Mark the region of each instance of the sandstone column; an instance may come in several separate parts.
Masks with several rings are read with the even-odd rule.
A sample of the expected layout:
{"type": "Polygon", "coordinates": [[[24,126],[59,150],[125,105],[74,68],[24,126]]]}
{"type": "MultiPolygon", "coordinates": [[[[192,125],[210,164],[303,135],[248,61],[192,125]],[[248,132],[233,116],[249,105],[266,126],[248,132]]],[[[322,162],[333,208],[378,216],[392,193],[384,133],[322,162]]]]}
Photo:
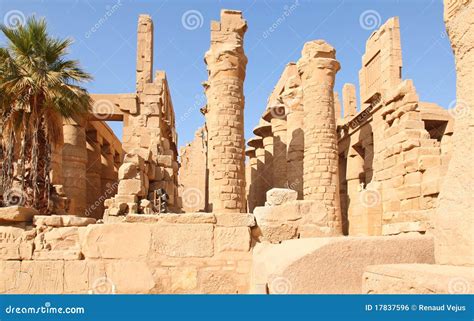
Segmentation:
{"type": "Polygon", "coordinates": [[[474,84],[474,1],[452,1],[444,0],[444,15],[446,26],[454,53],[457,74],[456,89],[456,106],[453,112],[455,116],[453,140],[453,154],[439,196],[439,205],[435,219],[435,258],[437,263],[446,264],[474,266],[474,211],[474,199],[473,195],[474,187],[474,172],[473,168],[474,160],[474,94],[473,90],[474,84]]]}
{"type": "Polygon", "coordinates": [[[336,92],[334,92],[334,107],[336,123],[337,126],[337,122],[341,117],[341,115],[342,109],[339,97],[339,94],[336,92]]]}
{"type": "Polygon", "coordinates": [[[104,209],[103,200],[100,202],[101,192],[101,149],[96,130],[87,130],[87,170],[86,175],[87,201],[88,207],[84,215],[98,219],[102,217],[104,209]]]}
{"type": "Polygon", "coordinates": [[[86,147],[86,134],[83,124],[71,119],[64,122],[63,127],[64,142],[63,151],[63,168],[64,190],[66,195],[70,200],[70,205],[67,213],[84,217],[87,203],[86,178],[87,150],[86,147]]]}
{"type": "Polygon", "coordinates": [[[247,61],[243,48],[243,40],[247,25],[240,11],[221,10],[221,22],[213,21],[211,25],[211,46],[205,57],[209,75],[209,80],[204,85],[207,97],[206,120],[208,132],[209,203],[211,211],[218,212],[246,212],[245,187],[244,122],[243,116],[244,102],[243,86],[247,61]]]}
{"type": "Polygon", "coordinates": [[[293,77],[290,77],[285,85],[285,91],[286,97],[282,98],[288,108],[287,121],[287,171],[288,187],[298,192],[298,200],[303,200],[303,169],[304,147],[304,135],[303,128],[304,114],[302,100],[301,80],[298,75],[293,77]]]}
{"type": "Polygon", "coordinates": [[[323,40],[317,40],[306,43],[302,51],[302,56],[297,64],[302,81],[304,110],[305,114],[304,125],[304,137],[305,141],[304,156],[304,199],[317,201],[324,204],[327,216],[329,227],[337,230],[341,230],[341,216],[338,171],[338,152],[336,126],[334,109],[333,90],[336,72],[340,69],[339,63],[335,58],[335,49],[323,40]]]}
{"type": "Polygon", "coordinates": [[[144,88],[145,83],[151,83],[153,75],[153,21],[149,15],[140,15],[138,23],[137,40],[137,49],[136,82],[137,92],[142,92],[144,88]]]}
{"type": "Polygon", "coordinates": [[[349,83],[345,83],[342,90],[343,100],[344,118],[355,116],[357,114],[357,110],[356,91],[355,85],[349,83]]]}
{"type": "Polygon", "coordinates": [[[253,178],[252,182],[255,186],[253,190],[254,196],[254,202],[255,206],[253,207],[259,206],[263,206],[265,202],[265,185],[263,180],[265,165],[265,150],[263,147],[263,140],[259,135],[248,140],[248,146],[255,148],[256,170],[255,175],[253,178]]]}
{"type": "Polygon", "coordinates": [[[270,106],[265,113],[264,117],[265,121],[270,121],[273,139],[273,150],[272,187],[279,188],[288,188],[287,173],[287,128],[286,111],[284,105],[276,105],[274,106],[270,106]]]}
{"type": "Polygon", "coordinates": [[[248,204],[248,212],[252,212],[256,205],[256,189],[258,165],[258,161],[256,155],[256,150],[254,147],[250,147],[244,152],[249,159],[247,168],[249,171],[247,178],[248,190],[247,198],[248,204]]]}
{"type": "Polygon", "coordinates": [[[261,118],[258,126],[254,128],[254,134],[258,136],[262,137],[262,141],[264,152],[264,164],[262,172],[261,193],[263,193],[263,204],[266,200],[266,192],[272,188],[273,188],[273,173],[274,151],[274,147],[273,143],[274,139],[272,135],[271,124],[261,118]]]}

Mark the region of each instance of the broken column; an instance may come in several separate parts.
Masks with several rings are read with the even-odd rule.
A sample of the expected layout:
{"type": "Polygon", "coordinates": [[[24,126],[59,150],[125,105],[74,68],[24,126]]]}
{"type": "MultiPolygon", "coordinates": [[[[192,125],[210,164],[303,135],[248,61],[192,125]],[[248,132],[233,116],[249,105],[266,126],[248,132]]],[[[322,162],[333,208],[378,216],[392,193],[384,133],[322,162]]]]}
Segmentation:
{"type": "Polygon", "coordinates": [[[324,204],[322,210],[326,211],[328,228],[338,233],[342,232],[338,172],[338,154],[336,125],[334,107],[333,90],[336,72],[340,69],[339,63],[335,58],[335,49],[323,40],[317,40],[306,43],[302,51],[302,56],[297,64],[302,81],[304,110],[305,114],[304,125],[304,137],[305,141],[304,158],[304,200],[313,200],[320,204],[324,204]]]}
{"type": "Polygon", "coordinates": [[[349,118],[354,116],[358,113],[357,112],[356,89],[354,84],[346,83],[343,86],[342,92],[343,98],[343,109],[344,118],[349,118]]]}
{"type": "Polygon", "coordinates": [[[453,111],[455,118],[453,139],[453,154],[439,196],[439,205],[435,219],[435,254],[436,262],[440,264],[465,265],[474,266],[473,238],[474,222],[473,210],[474,206],[474,199],[472,195],[474,188],[474,174],[472,167],[474,160],[474,155],[472,151],[474,147],[474,96],[472,89],[474,82],[474,1],[445,1],[444,14],[446,26],[453,50],[455,59],[457,77],[456,84],[456,105],[453,111]]]}
{"type": "Polygon", "coordinates": [[[221,10],[221,22],[213,21],[211,25],[211,45],[205,56],[209,77],[208,81],[204,85],[207,98],[206,119],[208,131],[209,206],[211,211],[218,212],[246,212],[245,186],[244,123],[243,115],[244,101],[243,86],[247,61],[243,48],[243,40],[247,25],[240,11],[221,10]]]}
{"type": "Polygon", "coordinates": [[[256,205],[256,195],[255,193],[257,185],[257,181],[258,161],[256,155],[256,149],[253,147],[248,147],[245,152],[246,156],[249,158],[247,168],[249,172],[246,177],[247,181],[247,193],[248,211],[253,213],[253,210],[256,205]]]}
{"type": "Polygon", "coordinates": [[[272,174],[272,187],[285,188],[287,187],[287,132],[286,109],[284,105],[275,101],[274,104],[268,107],[263,117],[267,121],[271,124],[271,128],[273,139],[273,151],[272,174]]]}

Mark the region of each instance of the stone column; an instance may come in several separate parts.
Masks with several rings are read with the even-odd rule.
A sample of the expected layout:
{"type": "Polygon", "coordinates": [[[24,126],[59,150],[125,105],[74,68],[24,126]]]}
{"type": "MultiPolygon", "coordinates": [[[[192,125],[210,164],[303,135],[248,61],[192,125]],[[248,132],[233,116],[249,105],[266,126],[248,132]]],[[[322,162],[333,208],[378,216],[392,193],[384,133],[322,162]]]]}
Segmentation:
{"type": "Polygon", "coordinates": [[[342,90],[343,100],[344,118],[355,116],[357,112],[356,89],[354,84],[349,83],[345,83],[342,90]]]}
{"type": "Polygon", "coordinates": [[[263,199],[265,204],[266,198],[266,192],[272,188],[273,188],[273,165],[274,149],[272,132],[270,123],[266,122],[265,120],[261,119],[259,124],[253,131],[255,135],[262,137],[262,141],[264,152],[265,152],[264,165],[262,172],[261,194],[263,192],[263,199]]]}
{"type": "Polygon", "coordinates": [[[213,21],[211,25],[211,46],[205,57],[209,75],[209,80],[204,85],[207,98],[207,106],[205,111],[208,134],[209,204],[211,211],[218,212],[246,212],[245,187],[244,122],[244,101],[243,86],[247,61],[243,48],[243,40],[247,25],[240,11],[221,10],[221,22],[213,21]]]}
{"type": "Polygon", "coordinates": [[[474,84],[474,1],[452,1],[445,0],[444,15],[446,26],[454,53],[457,77],[456,84],[456,105],[453,112],[455,116],[453,140],[453,152],[439,197],[439,205],[435,219],[435,258],[437,263],[470,266],[474,266],[474,253],[473,249],[474,239],[474,199],[473,195],[474,185],[474,173],[473,169],[474,159],[474,102],[474,93],[472,89],[474,84]]]}
{"type": "Polygon", "coordinates": [[[136,84],[137,92],[142,92],[146,83],[151,83],[153,75],[153,21],[149,15],[140,15],[138,23],[137,40],[137,51],[136,80],[136,84]]]}
{"type": "Polygon", "coordinates": [[[106,197],[110,197],[116,194],[117,188],[118,175],[115,169],[115,165],[114,152],[108,142],[103,142],[101,149],[101,195],[105,195],[106,197]]]}
{"type": "Polygon", "coordinates": [[[103,201],[100,200],[101,196],[101,149],[100,144],[96,130],[89,130],[86,132],[87,138],[87,169],[86,173],[87,205],[85,216],[92,217],[97,219],[102,218],[104,210],[103,201]]]}
{"type": "Polygon", "coordinates": [[[338,152],[336,126],[334,109],[333,90],[336,72],[340,69],[339,63],[335,58],[335,49],[323,40],[317,40],[306,43],[302,51],[302,56],[297,64],[302,81],[304,110],[305,114],[304,125],[304,136],[305,140],[304,157],[304,199],[317,201],[323,203],[326,211],[329,228],[341,231],[341,216],[338,171],[338,152]]]}
{"type": "Polygon", "coordinates": [[[86,134],[83,124],[71,119],[64,121],[63,126],[64,144],[62,153],[63,161],[63,168],[64,190],[66,195],[70,201],[68,213],[73,215],[84,216],[87,202],[86,179],[87,152],[86,145],[86,134]]]}
{"type": "Polygon", "coordinates": [[[263,179],[264,172],[265,166],[265,150],[263,147],[263,139],[259,135],[248,140],[248,146],[255,148],[256,170],[255,175],[252,182],[255,186],[253,191],[254,195],[254,202],[255,206],[253,207],[259,206],[263,206],[265,202],[265,185],[263,179]]]}
{"type": "Polygon", "coordinates": [[[347,184],[348,206],[347,214],[349,226],[349,235],[354,236],[361,235],[365,235],[361,226],[363,218],[365,214],[364,208],[361,208],[360,198],[362,190],[362,186],[361,175],[364,171],[364,159],[356,150],[354,146],[350,146],[348,152],[347,161],[346,176],[347,184]]]}
{"type": "Polygon", "coordinates": [[[248,195],[247,193],[248,208],[249,212],[252,212],[256,205],[256,189],[258,173],[257,174],[258,168],[258,161],[256,155],[256,149],[253,147],[249,147],[245,153],[249,159],[247,168],[250,172],[247,177],[248,179],[247,183],[248,185],[248,195]]]}
{"type": "Polygon", "coordinates": [[[284,106],[270,106],[265,113],[264,118],[265,120],[270,122],[273,139],[273,150],[272,187],[279,188],[288,188],[287,171],[287,128],[286,111],[284,106]]]}
{"type": "Polygon", "coordinates": [[[304,133],[303,131],[304,115],[302,100],[301,79],[295,76],[288,79],[287,83],[285,85],[285,92],[288,96],[283,98],[288,109],[287,120],[287,171],[288,187],[298,192],[298,200],[303,200],[303,169],[304,147],[304,133]]]}
{"type": "Polygon", "coordinates": [[[334,97],[334,110],[335,112],[336,126],[338,121],[341,117],[341,114],[342,110],[340,101],[339,96],[340,95],[336,92],[333,93],[334,97]]]}

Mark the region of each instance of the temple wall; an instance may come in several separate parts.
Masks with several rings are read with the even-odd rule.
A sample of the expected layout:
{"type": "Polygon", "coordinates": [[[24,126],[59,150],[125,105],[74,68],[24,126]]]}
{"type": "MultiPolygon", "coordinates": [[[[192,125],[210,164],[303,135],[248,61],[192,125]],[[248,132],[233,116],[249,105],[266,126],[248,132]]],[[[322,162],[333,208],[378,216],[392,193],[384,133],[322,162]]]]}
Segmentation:
{"type": "Polygon", "coordinates": [[[250,228],[256,224],[252,215],[244,214],[192,214],[143,215],[128,215],[127,222],[114,224],[91,224],[96,220],[85,218],[68,220],[60,216],[37,216],[34,220],[34,226],[22,227],[0,226],[0,272],[0,293],[26,293],[30,294],[47,293],[55,294],[70,293],[78,294],[101,293],[248,293],[250,281],[251,257],[251,245],[250,228]]]}

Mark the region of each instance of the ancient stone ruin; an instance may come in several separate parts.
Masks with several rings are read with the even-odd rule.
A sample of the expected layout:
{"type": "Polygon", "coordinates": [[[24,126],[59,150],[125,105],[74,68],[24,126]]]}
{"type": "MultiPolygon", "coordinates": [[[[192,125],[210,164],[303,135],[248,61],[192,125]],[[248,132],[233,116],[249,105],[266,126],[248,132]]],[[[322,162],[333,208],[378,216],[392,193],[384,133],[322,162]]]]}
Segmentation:
{"type": "MultiPolygon", "coordinates": [[[[50,177],[57,193],[53,215],[39,215],[35,208],[23,206],[21,191],[4,191],[0,212],[0,293],[466,293],[474,292],[473,261],[473,191],[472,150],[474,119],[473,112],[457,118],[436,103],[420,101],[413,80],[403,78],[399,19],[390,18],[368,38],[361,62],[358,91],[354,84],[344,84],[341,94],[333,89],[340,67],[336,49],[324,40],[312,40],[303,45],[299,59],[286,65],[249,140],[244,140],[244,85],[247,63],[244,47],[247,23],[240,11],[222,9],[220,20],[210,23],[210,48],[204,55],[209,77],[203,84],[207,102],[203,109],[203,126],[195,131],[194,140],[178,150],[175,115],[165,72],[153,70],[153,22],[149,15],[139,15],[137,37],[136,92],[120,94],[93,94],[94,106],[88,117],[63,122],[62,143],[54,149],[50,177]],[[122,121],[124,126],[122,143],[104,121],[122,121]]],[[[472,90],[474,65],[474,1],[445,1],[445,21],[456,61],[458,105],[474,106],[472,90]]]]}

